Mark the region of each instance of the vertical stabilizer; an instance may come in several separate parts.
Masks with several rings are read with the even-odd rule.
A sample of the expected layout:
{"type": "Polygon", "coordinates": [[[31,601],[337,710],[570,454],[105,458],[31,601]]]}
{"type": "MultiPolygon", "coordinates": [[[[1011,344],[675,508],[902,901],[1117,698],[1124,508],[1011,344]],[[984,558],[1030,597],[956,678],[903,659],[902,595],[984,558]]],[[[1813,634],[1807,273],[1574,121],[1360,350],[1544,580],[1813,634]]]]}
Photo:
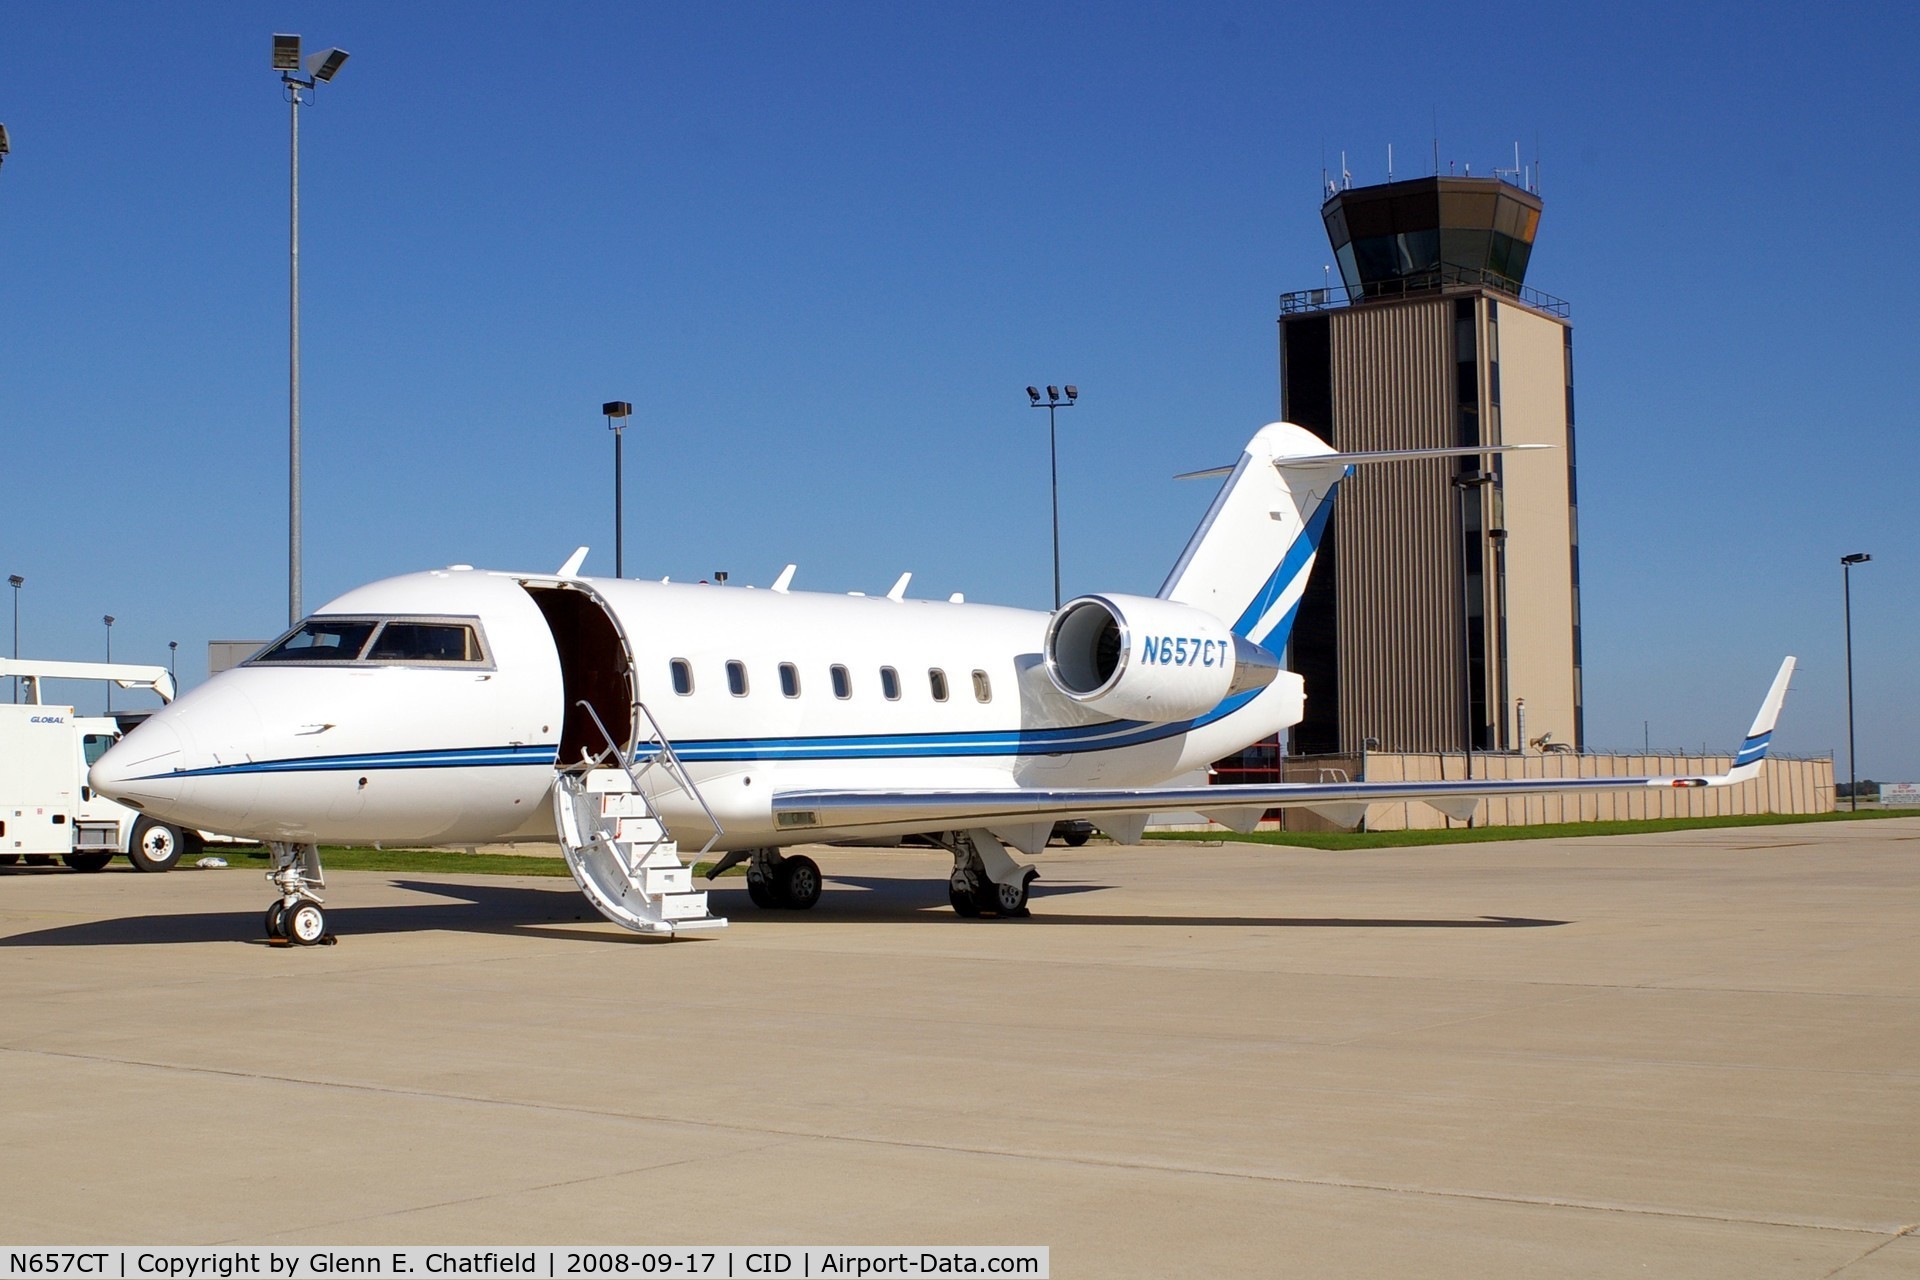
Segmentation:
{"type": "Polygon", "coordinates": [[[1249,443],[1158,595],[1202,609],[1227,623],[1234,633],[1276,652],[1284,648],[1331,511],[1333,491],[1346,472],[1349,461],[1307,430],[1287,422],[1265,425],[1249,443]]]}

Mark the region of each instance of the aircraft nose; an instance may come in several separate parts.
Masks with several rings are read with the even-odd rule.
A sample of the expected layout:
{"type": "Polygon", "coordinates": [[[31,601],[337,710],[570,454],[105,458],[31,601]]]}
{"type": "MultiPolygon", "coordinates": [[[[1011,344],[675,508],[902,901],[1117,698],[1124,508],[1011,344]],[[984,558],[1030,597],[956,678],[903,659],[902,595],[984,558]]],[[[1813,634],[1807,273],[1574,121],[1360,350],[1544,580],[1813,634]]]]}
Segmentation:
{"type": "Polygon", "coordinates": [[[94,790],[110,798],[131,805],[156,816],[165,817],[187,800],[193,779],[180,775],[186,756],[186,746],[180,733],[163,711],[137,726],[109,750],[90,768],[88,781],[94,790]]]}

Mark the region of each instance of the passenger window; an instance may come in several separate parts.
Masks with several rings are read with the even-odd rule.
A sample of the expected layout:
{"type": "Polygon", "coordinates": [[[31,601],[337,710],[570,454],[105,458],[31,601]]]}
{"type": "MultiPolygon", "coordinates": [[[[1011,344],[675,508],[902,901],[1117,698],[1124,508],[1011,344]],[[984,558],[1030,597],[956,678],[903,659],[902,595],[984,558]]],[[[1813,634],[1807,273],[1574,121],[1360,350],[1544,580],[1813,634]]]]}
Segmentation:
{"type": "Polygon", "coordinates": [[[693,675],[689,661],[683,658],[676,658],[671,661],[670,666],[673,690],[678,695],[691,695],[694,687],[693,675]]]}
{"type": "Polygon", "coordinates": [[[731,660],[726,665],[728,684],[731,695],[738,697],[745,696],[748,691],[748,682],[746,670],[743,663],[737,660],[731,660]]]}
{"type": "Polygon", "coordinates": [[[800,683],[797,668],[793,663],[780,663],[779,672],[782,694],[789,698],[797,698],[800,693],[800,683]]]}
{"type": "Polygon", "coordinates": [[[403,622],[388,622],[381,629],[366,656],[369,661],[400,662],[479,662],[481,657],[473,628],[465,624],[403,622]]]}
{"type": "Polygon", "coordinates": [[[851,686],[849,672],[845,666],[835,664],[830,669],[832,688],[835,697],[843,700],[851,698],[851,686]]]}
{"type": "Polygon", "coordinates": [[[945,672],[939,669],[930,669],[928,674],[932,697],[937,702],[947,702],[949,694],[948,681],[945,672]]]}
{"type": "Polygon", "coordinates": [[[880,670],[882,691],[887,700],[900,700],[900,685],[897,671],[889,666],[883,666],[880,670]]]}
{"type": "Polygon", "coordinates": [[[975,670],[971,673],[974,692],[977,701],[981,703],[989,703],[992,697],[989,675],[983,670],[975,670]]]}
{"type": "Polygon", "coordinates": [[[253,658],[252,662],[347,662],[357,658],[377,624],[374,620],[333,621],[312,618],[271,648],[253,658]]]}

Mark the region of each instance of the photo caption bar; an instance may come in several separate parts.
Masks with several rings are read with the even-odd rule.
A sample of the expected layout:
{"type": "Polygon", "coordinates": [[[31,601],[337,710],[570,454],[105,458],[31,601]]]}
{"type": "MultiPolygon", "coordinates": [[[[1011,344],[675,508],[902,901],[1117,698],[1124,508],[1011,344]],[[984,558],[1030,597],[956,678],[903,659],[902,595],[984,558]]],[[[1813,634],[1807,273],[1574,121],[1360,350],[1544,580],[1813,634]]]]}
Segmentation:
{"type": "Polygon", "coordinates": [[[327,1277],[367,1277],[373,1280],[420,1280],[437,1276],[490,1280],[800,1280],[886,1277],[995,1276],[1050,1280],[1050,1249],[1044,1246],[535,1246],[268,1247],[236,1246],[86,1246],[0,1247],[0,1280],[254,1280],[316,1280],[327,1277]]]}

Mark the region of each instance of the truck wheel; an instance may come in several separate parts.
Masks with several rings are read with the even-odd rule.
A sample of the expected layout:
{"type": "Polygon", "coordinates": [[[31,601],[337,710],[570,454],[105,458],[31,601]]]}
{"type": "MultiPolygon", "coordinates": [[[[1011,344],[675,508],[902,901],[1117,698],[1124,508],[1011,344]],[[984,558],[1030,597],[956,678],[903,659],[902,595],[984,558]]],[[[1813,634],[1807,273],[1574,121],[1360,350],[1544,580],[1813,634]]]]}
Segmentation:
{"type": "Polygon", "coordinates": [[[179,828],[143,816],[136,820],[131,835],[128,852],[129,859],[137,870],[144,872],[163,872],[171,870],[179,861],[185,850],[185,842],[179,828]]]}
{"type": "Polygon", "coordinates": [[[81,872],[98,872],[105,868],[113,856],[111,851],[90,850],[62,855],[62,860],[68,867],[81,872]]]}
{"type": "Polygon", "coordinates": [[[19,862],[20,856],[16,854],[0,854],[0,866],[9,866],[14,865],[19,862]]]}

